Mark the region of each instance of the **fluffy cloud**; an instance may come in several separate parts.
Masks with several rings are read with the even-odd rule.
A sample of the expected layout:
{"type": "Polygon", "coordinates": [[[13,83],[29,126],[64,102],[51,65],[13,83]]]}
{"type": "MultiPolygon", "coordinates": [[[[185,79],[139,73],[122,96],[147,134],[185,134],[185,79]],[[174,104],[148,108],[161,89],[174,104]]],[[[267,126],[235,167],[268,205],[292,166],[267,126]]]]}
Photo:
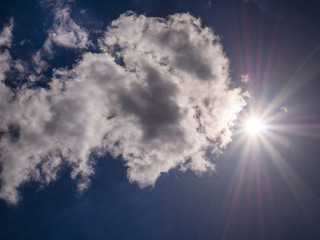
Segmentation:
{"type": "Polygon", "coordinates": [[[68,48],[81,49],[87,48],[89,44],[88,35],[87,31],[79,26],[74,21],[70,16],[71,11],[69,6],[63,8],[57,7],[54,10],[54,23],[53,28],[49,30],[47,40],[45,41],[44,48],[50,53],[52,53],[52,44],[54,43],[60,46],[68,48]]]}
{"type": "Polygon", "coordinates": [[[11,47],[12,35],[13,23],[13,19],[10,19],[9,25],[5,26],[0,35],[0,46],[4,46],[11,47]]]}
{"type": "MultiPolygon", "coordinates": [[[[44,70],[48,69],[49,65],[46,59],[54,57],[53,47],[54,45],[66,48],[82,50],[87,48],[91,44],[87,30],[81,27],[74,22],[70,15],[71,11],[70,6],[66,5],[63,1],[58,1],[54,2],[50,1],[43,1],[41,5],[52,8],[54,16],[53,25],[48,31],[48,36],[45,41],[42,48],[35,53],[32,58],[33,66],[37,75],[41,75],[44,70]]],[[[35,75],[31,75],[29,79],[37,79],[35,75]]]]}
{"type": "MultiPolygon", "coordinates": [[[[231,140],[232,128],[245,102],[241,89],[229,89],[228,63],[218,39],[209,28],[202,28],[200,20],[188,14],[173,14],[166,19],[146,17],[129,12],[122,15],[109,26],[100,42],[100,53],[84,53],[82,57],[72,69],[55,69],[49,89],[31,89],[23,88],[15,94],[2,82],[0,86],[1,95],[0,108],[1,114],[0,125],[1,133],[0,142],[1,182],[0,197],[11,203],[16,203],[19,198],[18,189],[24,182],[32,180],[45,184],[55,180],[60,167],[65,163],[72,168],[71,177],[76,180],[80,191],[88,187],[90,175],[94,173],[92,153],[99,154],[109,153],[116,157],[121,157],[127,166],[127,176],[130,182],[135,182],[142,187],[153,185],[160,174],[173,168],[188,169],[200,173],[215,169],[207,154],[208,149],[212,151],[224,148],[231,140]]],[[[71,41],[73,45],[85,46],[79,41],[71,41]]]]}
{"type": "MultiPolygon", "coordinates": [[[[7,47],[11,47],[12,38],[13,20],[14,19],[10,19],[10,21],[8,25],[4,27],[1,33],[0,34],[0,82],[4,81],[5,79],[5,73],[10,69],[11,57],[7,49],[1,50],[2,48],[7,47]]],[[[0,88],[0,94],[2,91],[1,86],[0,88]]]]}

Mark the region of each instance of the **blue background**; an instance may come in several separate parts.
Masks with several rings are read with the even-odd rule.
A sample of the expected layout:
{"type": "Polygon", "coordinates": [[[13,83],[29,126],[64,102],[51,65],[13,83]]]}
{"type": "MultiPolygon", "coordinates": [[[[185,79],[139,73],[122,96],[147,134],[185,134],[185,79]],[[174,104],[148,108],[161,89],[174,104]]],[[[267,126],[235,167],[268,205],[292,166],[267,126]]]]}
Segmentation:
{"type": "MultiPolygon", "coordinates": [[[[35,183],[26,183],[21,189],[22,201],[16,206],[7,205],[2,199],[0,203],[0,239],[189,239],[320,239],[320,159],[320,129],[317,128],[313,137],[280,133],[291,140],[290,148],[277,147],[285,162],[302,180],[308,188],[301,188],[294,177],[287,172],[287,178],[294,190],[290,189],[282,174],[263,147],[260,152],[249,153],[246,167],[240,176],[239,171],[241,148],[233,151],[238,140],[236,136],[224,152],[216,161],[217,171],[200,177],[191,172],[180,172],[174,169],[159,178],[154,188],[141,189],[135,184],[130,184],[125,177],[126,170],[120,159],[112,159],[109,155],[97,160],[91,187],[81,195],[77,195],[75,183],[70,179],[68,167],[61,171],[59,180],[42,189],[35,183]],[[298,193],[299,199],[292,192],[298,193]]],[[[151,16],[163,17],[178,12],[188,12],[202,19],[203,25],[212,27],[217,35],[221,36],[221,41],[227,56],[230,60],[231,78],[236,80],[239,75],[248,73],[255,82],[251,88],[255,96],[262,96],[267,104],[276,96],[289,80],[294,84],[302,81],[306,83],[285,102],[290,106],[295,106],[295,116],[313,116],[302,120],[289,114],[282,119],[283,123],[302,124],[308,125],[320,123],[320,56],[319,52],[320,36],[320,2],[311,0],[249,1],[233,0],[193,1],[145,0],[123,1],[77,1],[72,3],[72,16],[78,24],[90,30],[104,29],[123,12],[131,10],[151,16]],[[82,9],[87,9],[85,14],[78,13],[82,9]]],[[[30,59],[35,50],[40,49],[46,38],[46,30],[52,25],[52,15],[50,9],[42,8],[37,1],[2,1],[0,8],[0,22],[2,26],[7,23],[10,17],[14,17],[15,23],[13,34],[14,45],[11,52],[13,58],[30,59]],[[29,39],[30,43],[20,46],[21,39],[29,39]]],[[[57,56],[50,61],[51,66],[46,73],[46,77],[38,87],[46,87],[52,68],[62,66],[71,66],[81,53],[57,48],[57,56]]],[[[19,84],[12,75],[6,83],[14,89],[19,84]]],[[[100,34],[90,35],[95,41],[100,34]]]]}

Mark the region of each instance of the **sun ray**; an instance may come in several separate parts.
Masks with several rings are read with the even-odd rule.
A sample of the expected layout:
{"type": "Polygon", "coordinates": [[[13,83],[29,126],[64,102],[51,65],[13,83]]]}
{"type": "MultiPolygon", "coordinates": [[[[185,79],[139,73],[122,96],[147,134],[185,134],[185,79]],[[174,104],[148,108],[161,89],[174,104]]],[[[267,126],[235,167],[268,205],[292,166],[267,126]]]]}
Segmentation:
{"type": "Polygon", "coordinates": [[[314,198],[313,191],[308,186],[290,166],[286,162],[281,155],[275,148],[266,138],[262,137],[261,139],[265,148],[267,149],[266,153],[267,152],[273,161],[280,173],[286,184],[301,208],[303,212],[308,219],[310,224],[316,229],[317,226],[314,224],[317,222],[313,215],[309,210],[308,205],[312,204],[307,196],[311,194],[314,198]]]}

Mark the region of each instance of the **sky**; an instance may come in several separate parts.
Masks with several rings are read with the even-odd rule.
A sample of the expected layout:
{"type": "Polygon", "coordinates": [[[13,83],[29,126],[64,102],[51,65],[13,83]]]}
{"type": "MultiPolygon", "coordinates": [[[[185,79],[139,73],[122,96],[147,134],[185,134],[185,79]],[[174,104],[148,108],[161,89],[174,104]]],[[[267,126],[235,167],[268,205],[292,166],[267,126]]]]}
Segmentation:
{"type": "Polygon", "coordinates": [[[303,1],[243,0],[155,1],[151,0],[115,1],[48,0],[28,1],[3,1],[0,9],[0,239],[320,239],[320,178],[319,173],[320,103],[320,33],[318,24],[320,5],[316,0],[303,1]]]}

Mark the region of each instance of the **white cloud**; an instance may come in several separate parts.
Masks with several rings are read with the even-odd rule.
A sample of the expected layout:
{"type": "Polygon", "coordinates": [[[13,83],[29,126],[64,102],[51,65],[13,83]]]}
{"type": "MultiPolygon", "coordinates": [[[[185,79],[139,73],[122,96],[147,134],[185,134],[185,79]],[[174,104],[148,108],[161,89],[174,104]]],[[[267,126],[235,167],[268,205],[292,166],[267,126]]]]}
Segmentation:
{"type": "Polygon", "coordinates": [[[68,48],[80,49],[84,49],[88,47],[90,43],[88,39],[88,34],[86,30],[75,23],[73,19],[70,16],[71,8],[67,6],[63,8],[58,7],[54,9],[54,23],[52,29],[50,29],[48,33],[48,37],[44,44],[44,49],[51,53],[52,53],[52,44],[54,43],[60,46],[68,48]]]}
{"type": "Polygon", "coordinates": [[[14,23],[13,22],[13,18],[11,18],[8,25],[4,27],[0,35],[0,46],[6,46],[10,48],[11,47],[12,37],[12,31],[14,23]]]}
{"type": "Polygon", "coordinates": [[[280,110],[286,113],[288,112],[288,106],[284,105],[285,106],[280,107],[280,110]]]}
{"type": "MultiPolygon", "coordinates": [[[[6,72],[9,71],[11,62],[11,57],[9,52],[6,48],[5,50],[0,51],[0,82],[4,81],[6,72]]],[[[0,48],[2,47],[6,47],[10,48],[11,47],[12,39],[13,19],[11,18],[8,25],[4,27],[1,33],[0,34],[0,48]]],[[[0,93],[2,93],[2,89],[0,87],[0,93]]]]}
{"type": "Polygon", "coordinates": [[[47,59],[54,57],[53,46],[56,45],[60,47],[68,48],[73,49],[85,49],[92,44],[89,39],[89,35],[87,30],[81,27],[74,22],[70,15],[71,11],[70,7],[66,5],[64,1],[59,1],[55,2],[51,1],[42,1],[41,4],[53,8],[53,12],[54,16],[53,25],[48,31],[48,36],[45,41],[42,48],[40,49],[33,55],[32,60],[34,69],[37,75],[33,74],[29,76],[29,80],[35,81],[41,76],[41,72],[47,70],[49,66],[47,59]]]}
{"type": "Polygon", "coordinates": [[[242,83],[248,83],[250,80],[250,76],[247,74],[243,74],[239,76],[240,79],[242,83]]]}
{"type": "MultiPolygon", "coordinates": [[[[71,177],[77,180],[79,190],[85,189],[90,182],[90,176],[94,171],[90,155],[93,151],[99,154],[109,153],[116,157],[121,156],[128,168],[127,175],[130,182],[135,182],[142,187],[153,185],[161,173],[177,167],[183,170],[190,169],[198,173],[214,169],[214,164],[205,156],[208,149],[223,149],[231,140],[232,127],[245,103],[241,89],[229,89],[228,63],[218,39],[209,28],[202,28],[200,20],[188,14],[174,14],[166,19],[138,16],[130,12],[122,15],[110,25],[100,43],[101,53],[85,53],[82,58],[71,70],[63,69],[55,70],[49,89],[23,89],[13,98],[11,90],[1,83],[0,110],[3,116],[0,120],[0,128],[2,132],[0,140],[1,184],[0,197],[11,203],[16,203],[19,198],[18,189],[24,182],[32,180],[46,184],[56,179],[58,171],[63,164],[68,164],[72,169],[71,177]]],[[[75,45],[83,46],[81,41],[74,41],[75,45]]]]}
{"type": "Polygon", "coordinates": [[[6,50],[1,52],[0,53],[0,81],[3,81],[5,78],[5,74],[10,68],[11,57],[8,51],[6,50]]]}
{"type": "Polygon", "coordinates": [[[42,72],[48,68],[49,64],[43,59],[43,55],[42,50],[39,50],[33,55],[32,60],[33,67],[35,71],[37,74],[41,74],[42,72]]]}

